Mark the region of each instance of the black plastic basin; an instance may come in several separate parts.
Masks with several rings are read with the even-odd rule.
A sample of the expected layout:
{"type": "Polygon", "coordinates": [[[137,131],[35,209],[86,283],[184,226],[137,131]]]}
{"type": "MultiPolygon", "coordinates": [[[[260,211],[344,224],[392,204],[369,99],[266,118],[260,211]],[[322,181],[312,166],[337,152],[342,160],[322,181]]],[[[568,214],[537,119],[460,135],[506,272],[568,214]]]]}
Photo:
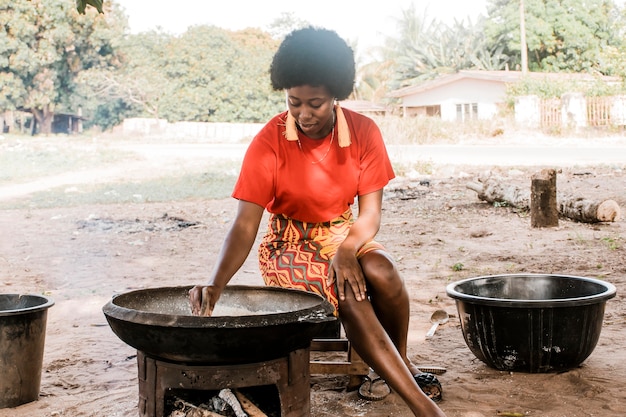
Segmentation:
{"type": "Polygon", "coordinates": [[[593,351],[598,341],[602,326],[606,301],[616,295],[615,285],[596,279],[564,275],[520,274],[507,274],[470,278],[449,284],[446,289],[448,295],[455,300],[465,342],[474,355],[486,364],[499,370],[537,373],[570,369],[579,366],[593,351]]]}

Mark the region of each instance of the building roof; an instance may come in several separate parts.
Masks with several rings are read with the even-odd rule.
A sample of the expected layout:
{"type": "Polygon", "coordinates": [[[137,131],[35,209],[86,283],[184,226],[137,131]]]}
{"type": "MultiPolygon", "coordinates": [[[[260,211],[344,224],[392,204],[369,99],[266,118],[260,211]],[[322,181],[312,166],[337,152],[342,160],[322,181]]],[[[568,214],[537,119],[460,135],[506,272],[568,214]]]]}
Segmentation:
{"type": "Polygon", "coordinates": [[[344,100],[339,103],[342,107],[361,113],[385,113],[388,109],[383,106],[370,101],[362,100],[344,100]]]}
{"type": "Polygon", "coordinates": [[[495,71],[473,70],[462,70],[457,73],[453,74],[444,75],[430,81],[424,82],[418,85],[406,87],[394,91],[390,93],[390,97],[403,97],[429,90],[464,79],[469,79],[491,81],[505,83],[509,83],[516,82],[526,77],[538,80],[566,80],[593,81],[600,79],[610,83],[617,83],[621,82],[620,77],[598,76],[587,73],[560,73],[538,72],[529,72],[525,74],[520,71],[495,71]]]}

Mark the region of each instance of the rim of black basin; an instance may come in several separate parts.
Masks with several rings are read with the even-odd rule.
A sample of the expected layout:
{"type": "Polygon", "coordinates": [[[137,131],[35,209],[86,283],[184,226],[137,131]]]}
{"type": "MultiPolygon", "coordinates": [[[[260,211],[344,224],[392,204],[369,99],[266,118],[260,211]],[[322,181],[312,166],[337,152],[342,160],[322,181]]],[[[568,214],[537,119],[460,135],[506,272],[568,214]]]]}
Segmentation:
{"type": "Polygon", "coordinates": [[[510,307],[551,308],[556,307],[569,307],[593,304],[605,301],[616,296],[616,288],[613,284],[599,279],[565,274],[540,274],[530,273],[528,274],[508,274],[490,275],[468,278],[451,283],[446,286],[446,292],[449,297],[460,301],[489,306],[510,307]],[[577,284],[585,287],[587,293],[576,296],[568,295],[568,291],[563,291],[560,297],[552,298],[506,298],[477,295],[475,291],[467,291],[472,288],[477,289],[479,285],[496,285],[498,281],[509,281],[514,279],[535,280],[558,280],[571,281],[570,284],[577,284]]]}
{"type": "Polygon", "coordinates": [[[54,305],[54,300],[51,298],[43,295],[29,294],[0,294],[0,316],[5,316],[30,313],[47,309],[54,305]]]}
{"type": "Polygon", "coordinates": [[[116,304],[116,302],[140,293],[148,294],[152,292],[157,293],[164,291],[187,293],[192,286],[155,287],[133,290],[113,296],[103,307],[103,312],[108,318],[150,326],[200,328],[221,328],[264,327],[297,322],[308,323],[317,323],[334,320],[332,305],[322,297],[316,294],[299,290],[278,287],[264,286],[230,285],[224,288],[223,296],[230,291],[263,291],[269,293],[274,292],[284,295],[291,293],[295,296],[315,300],[311,305],[289,311],[273,312],[267,312],[261,315],[257,314],[232,316],[196,316],[189,314],[181,315],[151,311],[139,310],[116,304]]]}

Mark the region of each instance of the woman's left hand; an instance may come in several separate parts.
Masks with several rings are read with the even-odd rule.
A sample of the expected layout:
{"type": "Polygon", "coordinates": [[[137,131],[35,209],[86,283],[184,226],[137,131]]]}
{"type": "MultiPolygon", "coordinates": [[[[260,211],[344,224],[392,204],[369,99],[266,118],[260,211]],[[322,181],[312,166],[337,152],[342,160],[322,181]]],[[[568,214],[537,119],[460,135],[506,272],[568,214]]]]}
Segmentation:
{"type": "Polygon", "coordinates": [[[329,276],[327,284],[330,286],[336,280],[338,291],[338,296],[340,300],[345,300],[345,293],[347,289],[351,289],[357,301],[362,301],[366,299],[366,282],[359,262],[356,257],[356,253],[340,246],[337,251],[331,263],[330,267],[329,276]]]}
{"type": "Polygon", "coordinates": [[[335,280],[338,288],[338,298],[344,301],[347,288],[351,289],[357,301],[366,300],[366,281],[360,264],[357,258],[358,249],[375,236],[380,226],[380,222],[383,190],[381,189],[370,193],[359,196],[359,213],[346,238],[338,248],[330,266],[328,281],[329,287],[335,280]]]}

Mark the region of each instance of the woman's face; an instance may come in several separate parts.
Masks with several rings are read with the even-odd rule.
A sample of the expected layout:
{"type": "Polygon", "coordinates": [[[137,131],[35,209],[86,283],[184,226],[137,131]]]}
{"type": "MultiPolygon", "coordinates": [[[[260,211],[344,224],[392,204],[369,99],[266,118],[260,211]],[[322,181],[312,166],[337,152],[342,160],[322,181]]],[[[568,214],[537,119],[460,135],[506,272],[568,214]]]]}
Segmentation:
{"type": "Polygon", "coordinates": [[[310,138],[317,139],[323,138],[329,134],[334,125],[333,109],[334,107],[334,98],[324,86],[315,87],[307,85],[295,87],[286,90],[288,108],[290,112],[295,119],[298,126],[303,133],[310,138]]]}

